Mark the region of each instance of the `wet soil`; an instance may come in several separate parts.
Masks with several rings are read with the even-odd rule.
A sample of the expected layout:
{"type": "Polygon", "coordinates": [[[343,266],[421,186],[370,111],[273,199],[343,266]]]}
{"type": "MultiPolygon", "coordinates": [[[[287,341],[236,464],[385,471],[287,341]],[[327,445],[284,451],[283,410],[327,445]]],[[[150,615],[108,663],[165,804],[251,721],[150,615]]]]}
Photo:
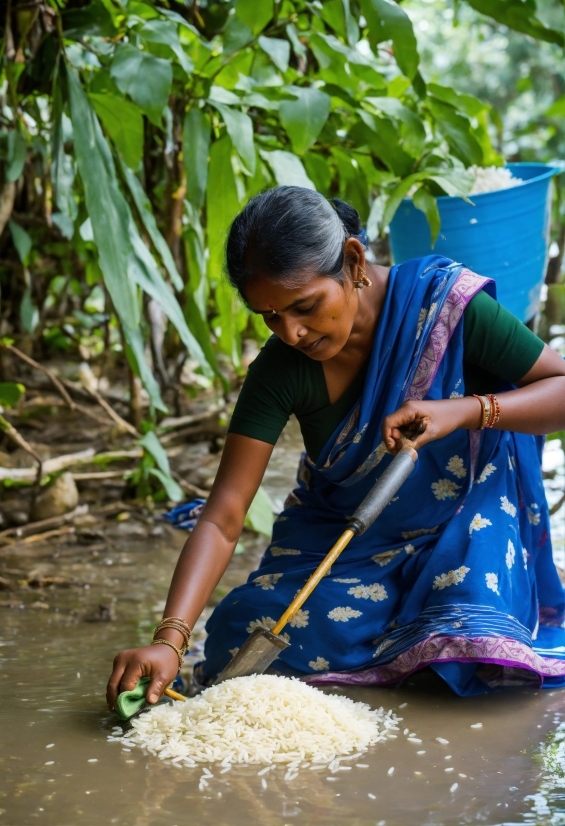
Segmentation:
{"type": "MultiPolygon", "coordinates": [[[[137,750],[128,751],[106,739],[117,720],[105,708],[104,690],[114,654],[122,648],[145,643],[161,612],[171,572],[186,535],[117,500],[105,510],[93,508],[72,530],[39,543],[22,543],[0,548],[0,687],[1,691],[0,824],[62,826],[117,824],[124,826],[178,826],[182,824],[265,824],[274,826],[347,823],[356,826],[411,826],[415,824],[565,824],[565,780],[539,749],[565,719],[565,693],[515,689],[479,698],[457,699],[434,674],[421,673],[396,689],[346,689],[346,695],[372,705],[395,709],[422,744],[408,744],[403,736],[372,748],[359,762],[369,767],[331,774],[326,771],[301,771],[295,780],[284,781],[284,768],[269,772],[265,789],[257,767],[239,767],[222,776],[215,769],[206,789],[198,791],[202,769],[176,769],[137,750]]],[[[297,430],[292,425],[277,446],[264,483],[279,506],[293,482],[300,445],[297,430]]],[[[204,618],[227,591],[244,580],[260,558],[266,539],[245,531],[242,553],[234,557],[194,635],[202,639],[204,618]]],[[[212,477],[219,457],[202,453],[202,482],[212,477]]],[[[562,515],[553,524],[560,543],[564,534],[562,515]]],[[[560,471],[563,455],[547,459],[560,471]]],[[[550,497],[557,497],[558,476],[551,483],[550,497]]]]}

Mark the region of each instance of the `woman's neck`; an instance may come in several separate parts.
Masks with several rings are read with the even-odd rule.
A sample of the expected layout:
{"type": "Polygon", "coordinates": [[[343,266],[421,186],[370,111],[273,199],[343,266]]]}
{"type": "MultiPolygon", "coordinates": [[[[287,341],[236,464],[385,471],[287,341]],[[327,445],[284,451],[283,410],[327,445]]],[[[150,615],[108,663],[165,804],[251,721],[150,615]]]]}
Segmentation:
{"type": "Polygon", "coordinates": [[[378,323],[384,303],[388,286],[390,268],[374,264],[367,264],[367,275],[372,284],[359,290],[359,306],[348,341],[335,359],[342,357],[346,360],[364,361],[371,351],[378,323]]]}

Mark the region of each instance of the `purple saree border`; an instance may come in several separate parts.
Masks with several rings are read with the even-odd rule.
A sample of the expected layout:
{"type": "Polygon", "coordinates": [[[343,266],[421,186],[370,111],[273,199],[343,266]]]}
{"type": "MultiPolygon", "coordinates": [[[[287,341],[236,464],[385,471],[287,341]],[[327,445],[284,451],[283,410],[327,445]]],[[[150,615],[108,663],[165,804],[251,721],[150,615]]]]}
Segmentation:
{"type": "Polygon", "coordinates": [[[429,391],[453,333],[471,299],[492,279],[478,275],[464,267],[450,290],[434,325],[410,386],[404,400],[421,400],[429,391]]]}
{"type": "Polygon", "coordinates": [[[470,662],[496,664],[505,667],[519,668],[534,672],[542,677],[565,676],[565,661],[539,656],[529,646],[507,637],[480,637],[472,638],[438,635],[419,642],[389,663],[355,672],[326,672],[322,674],[309,675],[305,680],[312,685],[329,683],[347,685],[388,685],[401,681],[413,673],[435,662],[470,662]]]}

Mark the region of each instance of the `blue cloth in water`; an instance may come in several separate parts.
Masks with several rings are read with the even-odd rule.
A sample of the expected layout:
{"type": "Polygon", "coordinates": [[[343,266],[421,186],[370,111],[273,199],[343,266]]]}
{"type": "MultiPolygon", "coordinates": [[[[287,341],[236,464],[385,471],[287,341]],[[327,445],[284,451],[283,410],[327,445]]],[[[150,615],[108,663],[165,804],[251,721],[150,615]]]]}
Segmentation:
{"type": "Polygon", "coordinates": [[[177,528],[189,531],[192,531],[201,514],[207,500],[200,498],[195,498],[189,502],[177,506],[167,513],[160,515],[160,519],[168,522],[177,528]]]}
{"type": "MultiPolygon", "coordinates": [[[[564,594],[552,558],[548,511],[540,469],[542,438],[499,430],[457,431],[422,448],[415,471],[372,527],[363,535],[354,539],[282,634],[291,644],[274,664],[281,673],[307,675],[310,682],[383,685],[399,682],[417,670],[431,665],[460,696],[484,693],[505,685],[532,684],[548,687],[565,686],[564,594]]],[[[468,302],[481,288],[495,294],[493,283],[438,255],[392,267],[362,396],[325,446],[316,464],[303,455],[297,482],[274,526],[272,540],[257,570],[218,605],[208,621],[203,676],[213,680],[257,625],[272,626],[345,528],[347,519],[391,460],[380,435],[383,418],[409,399],[443,399],[464,396],[462,314],[468,302]]]]}

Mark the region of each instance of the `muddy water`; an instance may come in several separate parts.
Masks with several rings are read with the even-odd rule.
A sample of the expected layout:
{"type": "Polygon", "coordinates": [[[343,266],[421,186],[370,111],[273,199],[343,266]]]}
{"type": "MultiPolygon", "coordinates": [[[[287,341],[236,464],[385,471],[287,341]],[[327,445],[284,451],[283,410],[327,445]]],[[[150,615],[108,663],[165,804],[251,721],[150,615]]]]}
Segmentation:
{"type": "MultiPolygon", "coordinates": [[[[265,789],[257,767],[235,768],[223,776],[216,772],[203,792],[198,790],[202,769],[177,769],[106,739],[117,720],[106,711],[103,696],[111,660],[116,650],[146,641],[159,611],[183,535],[156,530],[148,519],[105,520],[102,536],[82,534],[58,537],[52,544],[18,546],[0,550],[0,575],[13,580],[13,590],[1,594],[0,667],[1,710],[0,743],[0,824],[62,826],[113,824],[128,826],[179,826],[183,823],[264,825],[349,823],[353,826],[410,826],[414,824],[565,824],[565,783],[559,755],[548,738],[565,722],[565,693],[519,690],[464,700],[454,697],[434,675],[419,674],[399,689],[348,689],[345,693],[356,700],[395,709],[422,744],[409,744],[403,736],[375,747],[358,762],[368,766],[336,773],[304,770],[294,780],[285,781],[283,768],[269,772],[265,789]],[[25,581],[56,575],[66,579],[68,587],[32,588],[25,581]]],[[[292,482],[299,442],[293,430],[276,450],[266,483],[272,496],[281,501],[292,482]]],[[[258,559],[264,542],[246,534],[244,553],[236,557],[211,602],[242,580],[258,559]]]]}

